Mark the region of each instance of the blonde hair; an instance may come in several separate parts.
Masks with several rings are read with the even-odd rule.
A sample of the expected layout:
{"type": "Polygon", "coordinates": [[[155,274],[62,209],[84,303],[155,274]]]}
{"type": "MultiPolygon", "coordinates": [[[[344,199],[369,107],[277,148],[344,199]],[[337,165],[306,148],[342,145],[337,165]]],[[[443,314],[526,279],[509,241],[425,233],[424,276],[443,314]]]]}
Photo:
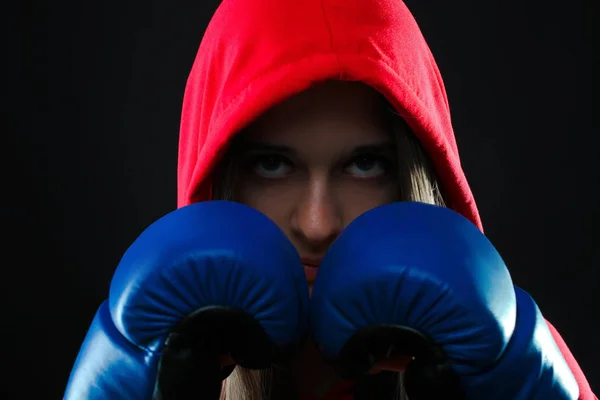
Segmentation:
{"type": "MultiPolygon", "coordinates": [[[[396,173],[400,192],[399,201],[415,201],[443,206],[445,204],[438,179],[428,157],[423,150],[421,145],[401,116],[391,106],[384,100],[384,117],[395,140],[397,151],[397,169],[396,173]]],[[[237,366],[229,377],[224,382],[221,400],[292,400],[297,398],[297,394],[289,383],[289,378],[284,371],[273,368],[262,370],[251,370],[237,366]]],[[[236,200],[237,163],[239,149],[234,140],[214,174],[213,189],[213,200],[236,200]]],[[[408,399],[405,392],[401,373],[381,373],[387,375],[384,380],[387,399],[404,400],[408,399]]],[[[374,382],[366,389],[364,398],[386,398],[373,395],[375,389],[384,387],[381,381],[374,382]]],[[[363,396],[355,396],[357,400],[363,396]]]]}

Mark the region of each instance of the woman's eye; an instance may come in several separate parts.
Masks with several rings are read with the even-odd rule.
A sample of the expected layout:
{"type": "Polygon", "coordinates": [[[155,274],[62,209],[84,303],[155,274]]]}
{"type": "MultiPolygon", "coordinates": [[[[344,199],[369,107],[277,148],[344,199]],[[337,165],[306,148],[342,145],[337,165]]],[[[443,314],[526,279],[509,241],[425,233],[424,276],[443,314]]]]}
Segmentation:
{"type": "Polygon", "coordinates": [[[253,164],[254,173],[259,176],[265,178],[278,178],[285,177],[289,173],[292,168],[290,162],[279,156],[269,155],[267,156],[259,156],[254,159],[253,164]]]}
{"type": "Polygon", "coordinates": [[[378,156],[370,155],[362,155],[352,160],[346,167],[346,171],[352,175],[361,178],[371,178],[378,177],[385,174],[388,170],[388,166],[385,160],[378,156]]]}

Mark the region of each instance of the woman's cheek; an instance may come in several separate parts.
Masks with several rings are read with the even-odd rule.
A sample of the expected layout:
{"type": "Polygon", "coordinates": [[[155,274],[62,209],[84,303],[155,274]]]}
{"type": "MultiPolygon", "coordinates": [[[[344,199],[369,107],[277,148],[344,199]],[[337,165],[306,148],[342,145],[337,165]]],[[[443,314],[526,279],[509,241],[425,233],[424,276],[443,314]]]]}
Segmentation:
{"type": "Polygon", "coordinates": [[[364,179],[347,180],[342,184],[338,185],[338,192],[337,197],[342,204],[347,223],[349,223],[354,219],[365,212],[379,206],[393,202],[398,199],[398,186],[394,181],[388,180],[364,179]]]}
{"type": "Polygon", "coordinates": [[[293,180],[279,179],[268,179],[253,178],[246,179],[239,186],[239,201],[244,204],[256,209],[266,215],[283,229],[286,220],[286,216],[294,206],[302,194],[302,189],[298,183],[293,180]]]}

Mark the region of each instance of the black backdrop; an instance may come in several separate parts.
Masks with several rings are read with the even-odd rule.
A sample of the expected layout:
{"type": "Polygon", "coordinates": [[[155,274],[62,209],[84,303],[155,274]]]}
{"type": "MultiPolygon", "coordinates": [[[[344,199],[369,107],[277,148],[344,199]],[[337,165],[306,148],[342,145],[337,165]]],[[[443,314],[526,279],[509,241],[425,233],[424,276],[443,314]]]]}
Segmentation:
{"type": "MultiPolygon", "coordinates": [[[[8,13],[5,79],[8,129],[3,129],[2,241],[3,253],[1,292],[8,318],[3,318],[2,392],[15,398],[60,398],[74,359],[94,312],[106,295],[111,275],[124,250],[149,223],[174,208],[178,125],[183,88],[200,39],[218,0],[162,1],[109,0],[101,2],[12,3],[18,14],[8,13]]],[[[597,59],[598,12],[595,0],[574,0],[562,4],[539,0],[483,1],[414,0],[409,2],[436,56],[446,83],[464,167],[477,199],[487,233],[503,255],[517,283],[533,294],[546,316],[559,328],[596,391],[600,391],[600,344],[598,338],[600,262],[598,256],[600,213],[597,192],[600,175],[597,160],[597,59]]]]}

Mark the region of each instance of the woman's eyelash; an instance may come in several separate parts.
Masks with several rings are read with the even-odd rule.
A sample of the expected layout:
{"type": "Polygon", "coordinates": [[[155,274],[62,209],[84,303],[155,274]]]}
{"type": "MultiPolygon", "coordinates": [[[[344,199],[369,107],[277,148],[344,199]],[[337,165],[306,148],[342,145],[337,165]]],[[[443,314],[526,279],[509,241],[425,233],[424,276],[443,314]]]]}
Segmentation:
{"type": "Polygon", "coordinates": [[[260,162],[270,162],[268,161],[280,162],[288,165],[292,165],[292,162],[286,157],[276,154],[256,154],[252,155],[248,158],[250,165],[255,165],[260,162]]]}
{"type": "MultiPolygon", "coordinates": [[[[294,163],[287,157],[283,155],[272,153],[263,153],[261,154],[252,154],[247,156],[245,164],[249,167],[253,168],[260,165],[265,166],[270,163],[277,164],[279,163],[287,167],[294,167],[294,163]]],[[[376,153],[364,153],[360,154],[357,154],[353,156],[343,164],[343,168],[347,168],[353,165],[365,162],[370,163],[379,163],[387,171],[393,167],[393,161],[388,157],[384,155],[376,153]]]]}
{"type": "Polygon", "coordinates": [[[381,163],[386,169],[391,167],[393,163],[389,158],[383,155],[374,153],[362,153],[364,154],[359,154],[352,157],[345,165],[348,166],[353,164],[359,162],[367,160],[381,163]]]}

